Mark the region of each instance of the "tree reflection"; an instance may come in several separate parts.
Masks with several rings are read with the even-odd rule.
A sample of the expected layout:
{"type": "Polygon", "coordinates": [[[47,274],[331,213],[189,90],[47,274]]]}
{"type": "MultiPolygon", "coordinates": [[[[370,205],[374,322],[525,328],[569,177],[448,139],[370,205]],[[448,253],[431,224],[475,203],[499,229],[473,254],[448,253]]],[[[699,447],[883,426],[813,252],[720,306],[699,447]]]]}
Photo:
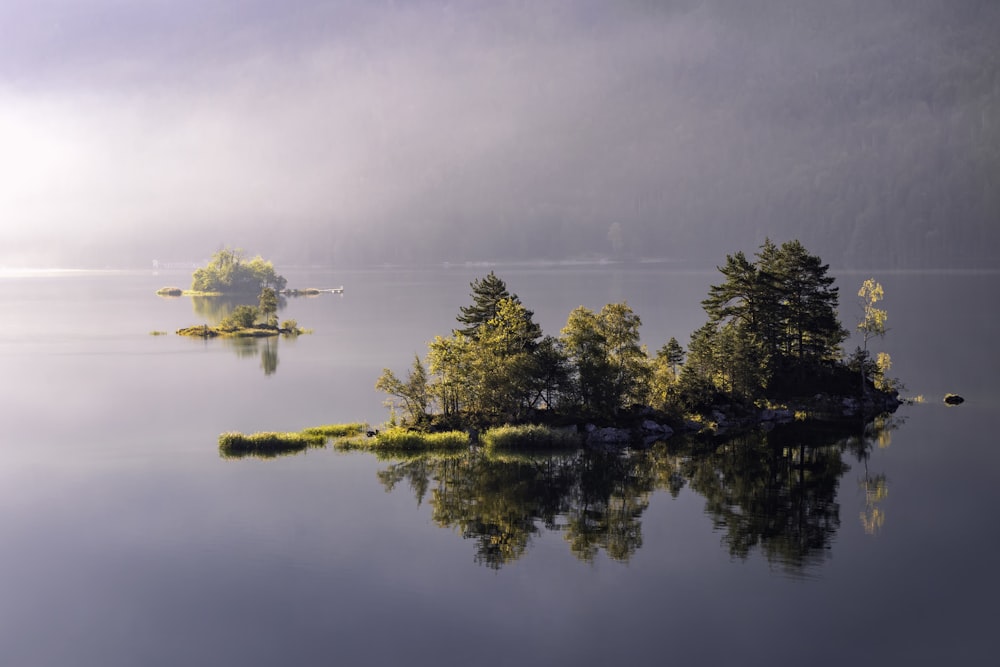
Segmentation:
{"type": "MultiPolygon", "coordinates": [[[[232,313],[237,306],[242,305],[257,307],[259,303],[258,294],[246,294],[244,295],[209,296],[192,296],[191,300],[194,313],[201,319],[211,326],[216,326],[232,313]]],[[[284,296],[278,295],[278,312],[287,306],[287,300],[284,296]]]]}
{"type": "MultiPolygon", "coordinates": [[[[655,491],[662,490],[676,498],[685,487],[705,498],[705,509],[731,556],[746,560],[756,549],[770,562],[792,573],[802,573],[825,562],[841,522],[837,493],[841,478],[849,468],[842,454],[867,452],[885,438],[883,431],[894,423],[881,421],[858,435],[796,426],[713,441],[677,437],[648,449],[615,452],[586,450],[545,456],[491,456],[481,450],[444,456],[426,455],[390,462],[377,476],[388,492],[407,483],[419,504],[429,501],[433,521],[473,541],[475,562],[497,569],[525,555],[533,539],[547,531],[562,533],[573,555],[590,563],[602,552],[610,559],[627,562],[643,545],[642,518],[655,491]]],[[[885,475],[868,478],[872,506],[885,497],[885,475]]],[[[871,521],[880,522],[877,511],[871,521]]]]}
{"type": "Polygon", "coordinates": [[[264,337],[222,337],[218,339],[235,352],[238,357],[245,359],[251,359],[260,357],[260,365],[265,375],[270,376],[276,372],[279,360],[278,355],[279,338],[275,336],[268,336],[264,337]]]}
{"type": "Polygon", "coordinates": [[[841,460],[840,448],[835,442],[811,441],[804,435],[787,435],[780,429],[769,434],[754,434],[728,440],[725,444],[690,457],[690,471],[688,475],[692,489],[706,498],[706,510],[717,529],[723,532],[723,542],[734,557],[746,558],[755,547],[760,549],[769,561],[791,569],[799,569],[822,562],[840,525],[839,510],[836,495],[839,479],[848,468],[841,460]]]}
{"type": "Polygon", "coordinates": [[[888,480],[885,473],[872,473],[869,469],[870,455],[874,448],[886,449],[891,445],[893,432],[904,422],[903,418],[890,415],[883,415],[860,427],[858,434],[849,439],[849,448],[864,465],[863,477],[857,482],[864,496],[864,507],[860,514],[860,521],[866,534],[874,536],[880,533],[886,521],[886,516],[881,504],[888,496],[888,480]]]}

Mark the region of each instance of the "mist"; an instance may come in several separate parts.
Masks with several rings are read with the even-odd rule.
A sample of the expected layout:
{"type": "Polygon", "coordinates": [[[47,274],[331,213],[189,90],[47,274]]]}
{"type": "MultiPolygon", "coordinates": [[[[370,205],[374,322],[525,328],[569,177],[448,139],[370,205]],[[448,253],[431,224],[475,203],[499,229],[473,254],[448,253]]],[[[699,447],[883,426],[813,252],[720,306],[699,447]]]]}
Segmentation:
{"type": "Polygon", "coordinates": [[[221,245],[239,246],[282,263],[351,266],[479,261],[648,260],[718,263],[725,253],[795,237],[836,266],[995,267],[1000,246],[1000,52],[1000,5],[991,1],[891,0],[698,2],[304,2],[289,8],[279,3],[214,0],[126,3],[110,0],[11,0],[0,12],[0,265],[149,267],[151,261],[199,261],[221,245]]]}

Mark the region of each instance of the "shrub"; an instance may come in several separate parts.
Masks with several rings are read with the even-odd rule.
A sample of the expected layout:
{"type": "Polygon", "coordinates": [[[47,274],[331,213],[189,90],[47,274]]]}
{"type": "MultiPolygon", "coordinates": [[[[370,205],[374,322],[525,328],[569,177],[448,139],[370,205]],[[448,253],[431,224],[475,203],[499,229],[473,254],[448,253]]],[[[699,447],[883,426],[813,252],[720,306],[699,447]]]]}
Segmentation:
{"type": "Polygon", "coordinates": [[[162,296],[182,296],[183,292],[182,288],[174,287],[164,287],[157,290],[156,294],[162,296]]]}
{"type": "Polygon", "coordinates": [[[219,325],[219,329],[232,329],[249,328],[253,327],[257,317],[258,311],[256,307],[245,305],[237,305],[234,309],[219,325]]]}

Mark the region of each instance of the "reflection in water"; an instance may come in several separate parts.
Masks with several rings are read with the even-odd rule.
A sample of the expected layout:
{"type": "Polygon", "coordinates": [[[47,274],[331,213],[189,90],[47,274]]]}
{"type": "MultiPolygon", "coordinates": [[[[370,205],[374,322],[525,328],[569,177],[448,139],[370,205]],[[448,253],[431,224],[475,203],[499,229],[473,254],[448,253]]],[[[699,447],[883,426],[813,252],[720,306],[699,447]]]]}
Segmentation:
{"type": "Polygon", "coordinates": [[[278,354],[279,336],[267,336],[265,337],[222,337],[218,339],[233,350],[241,358],[250,359],[260,356],[260,365],[265,375],[270,376],[276,372],[278,365],[278,354]]]}
{"type": "Polygon", "coordinates": [[[880,449],[887,449],[891,444],[891,435],[902,423],[902,419],[889,415],[878,416],[866,426],[864,432],[851,440],[856,456],[864,465],[864,474],[858,485],[864,494],[865,506],[860,515],[860,521],[867,535],[878,535],[884,525],[886,517],[881,504],[888,496],[888,480],[885,473],[871,474],[868,465],[871,449],[867,444],[874,443],[880,449]]]}
{"type": "MultiPolygon", "coordinates": [[[[232,313],[236,306],[245,305],[257,307],[259,303],[258,295],[249,294],[241,295],[213,296],[191,296],[192,306],[195,314],[211,326],[216,326],[232,313]]],[[[278,308],[279,312],[287,306],[286,297],[278,295],[278,308]]]]}
{"type": "Polygon", "coordinates": [[[865,507],[860,516],[865,532],[870,535],[875,535],[879,533],[884,524],[885,514],[880,504],[888,495],[887,479],[884,473],[872,476],[867,474],[861,483],[865,498],[865,507]]]}
{"type": "MultiPolygon", "coordinates": [[[[260,365],[265,375],[270,376],[276,372],[278,365],[278,335],[267,337],[227,337],[219,339],[235,352],[238,357],[246,359],[260,357],[260,365]]],[[[238,305],[258,306],[258,298],[254,295],[236,295],[234,296],[215,296],[211,297],[199,296],[191,297],[194,312],[207,323],[213,327],[230,315],[238,305]]],[[[287,300],[279,295],[278,304],[279,313],[287,304],[287,300]]]]}
{"type": "MultiPolygon", "coordinates": [[[[388,491],[406,481],[420,503],[429,500],[435,524],[453,529],[475,544],[475,561],[495,569],[524,555],[532,539],[544,530],[561,532],[574,555],[590,562],[602,551],[613,560],[628,561],[643,544],[641,518],[654,491],[665,490],[676,498],[685,486],[705,498],[706,511],[731,555],[744,560],[755,550],[790,574],[803,574],[825,562],[841,520],[837,492],[841,477],[851,468],[842,460],[846,452],[864,458],[894,424],[884,420],[853,436],[799,425],[722,440],[672,439],[648,449],[613,452],[587,450],[548,456],[491,456],[481,451],[445,456],[428,455],[391,463],[377,475],[388,491]]],[[[873,503],[885,497],[884,475],[872,478],[873,503]]]]}

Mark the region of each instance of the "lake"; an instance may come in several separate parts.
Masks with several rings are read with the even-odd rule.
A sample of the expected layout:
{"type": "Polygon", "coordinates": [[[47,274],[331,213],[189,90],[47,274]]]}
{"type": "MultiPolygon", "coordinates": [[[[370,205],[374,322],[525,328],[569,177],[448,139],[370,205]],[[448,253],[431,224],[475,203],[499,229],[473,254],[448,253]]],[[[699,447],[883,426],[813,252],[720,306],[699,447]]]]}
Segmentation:
{"type": "MultiPolygon", "coordinates": [[[[902,407],[884,432],[829,434],[808,443],[795,433],[695,446],[674,442],[624,457],[579,453],[503,462],[479,457],[390,460],[325,448],[273,459],[222,459],[216,441],[222,431],[290,430],[350,420],[381,424],[389,415],[373,385],[383,366],[402,374],[435,335],[448,335],[460,306],[469,304],[469,283],[488,267],[283,272],[292,287],[345,287],[345,294],[289,299],[278,315],[315,331],[297,338],[246,343],[182,338],[172,332],[217,315],[205,304],[153,295],[158,287],[189,284],[190,271],[0,273],[0,359],[3,430],[0,469],[0,665],[55,665],[730,664],[979,664],[992,655],[996,622],[1000,449],[997,444],[1000,319],[996,311],[1000,274],[971,272],[838,274],[842,320],[849,329],[861,316],[853,294],[869,274],[885,286],[890,333],[874,346],[892,354],[894,375],[926,403],[902,407]],[[967,403],[951,409],[940,400],[949,390],[965,395],[967,403]]],[[[665,265],[494,267],[549,334],[558,334],[572,308],[626,300],[643,321],[643,341],[654,351],[673,336],[683,343],[705,318],[699,304],[718,272],[677,270],[665,265]]]]}

